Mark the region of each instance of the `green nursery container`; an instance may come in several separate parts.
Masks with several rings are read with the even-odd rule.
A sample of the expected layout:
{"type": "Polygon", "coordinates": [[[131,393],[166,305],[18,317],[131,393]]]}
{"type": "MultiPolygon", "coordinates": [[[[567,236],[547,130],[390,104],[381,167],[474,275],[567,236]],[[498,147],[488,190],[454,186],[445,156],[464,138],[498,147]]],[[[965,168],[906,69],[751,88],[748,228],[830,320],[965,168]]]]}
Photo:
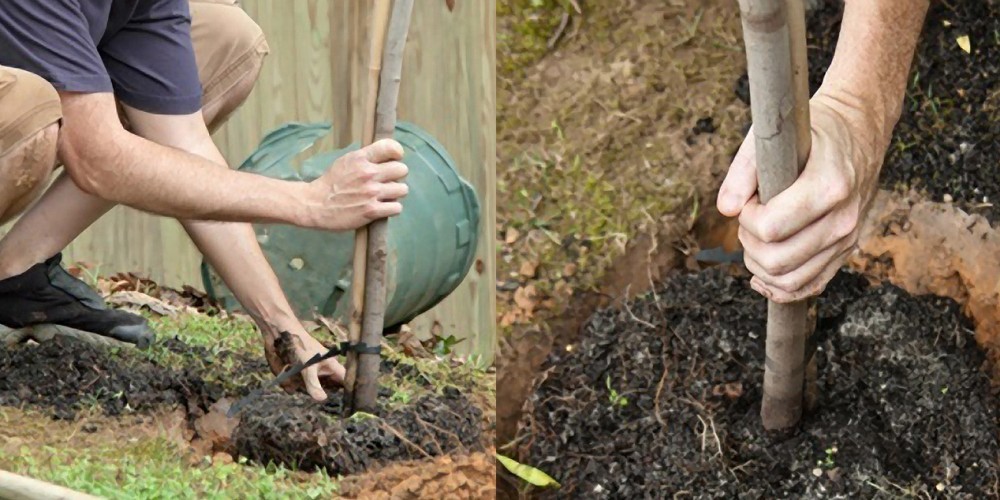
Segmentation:
{"type": "MultiPolygon", "coordinates": [[[[457,287],[468,272],[475,258],[480,214],[479,202],[473,187],[458,174],[453,161],[444,148],[425,131],[412,124],[399,122],[394,137],[404,148],[404,161],[409,168],[409,194],[403,201],[403,214],[388,220],[387,308],[385,324],[387,329],[408,321],[437,304],[457,287]]],[[[344,320],[349,313],[354,231],[335,233],[275,224],[256,224],[254,228],[260,245],[276,273],[290,301],[302,319],[310,319],[314,312],[344,320]]],[[[318,177],[341,156],[358,148],[358,144],[312,156],[297,169],[292,159],[330,131],[330,124],[309,124],[289,123],[269,133],[239,169],[279,179],[309,181],[318,177]]],[[[239,308],[239,304],[206,262],[202,263],[202,274],[207,293],[231,310],[239,308]]]]}

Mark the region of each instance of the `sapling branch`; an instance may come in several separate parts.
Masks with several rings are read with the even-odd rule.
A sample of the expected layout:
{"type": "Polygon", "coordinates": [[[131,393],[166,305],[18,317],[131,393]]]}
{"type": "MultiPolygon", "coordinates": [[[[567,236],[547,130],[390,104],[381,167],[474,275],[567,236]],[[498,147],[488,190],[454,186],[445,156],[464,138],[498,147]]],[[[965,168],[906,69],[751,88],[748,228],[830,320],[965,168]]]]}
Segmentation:
{"type": "MultiPolygon", "coordinates": [[[[740,0],[742,25],[746,50],[756,151],[758,185],[760,201],[765,203],[792,184],[799,175],[798,137],[796,122],[802,112],[796,112],[796,80],[793,70],[793,58],[786,0],[740,0]]],[[[761,411],[763,424],[766,429],[787,429],[797,424],[802,412],[806,323],[808,302],[802,301],[788,304],[769,302],[765,360],[764,393],[761,411]]]]}
{"type": "MultiPolygon", "coordinates": [[[[374,142],[375,115],[382,61],[382,54],[389,17],[391,0],[374,0],[373,7],[369,49],[369,63],[367,85],[367,95],[363,112],[362,138],[361,142],[362,148],[374,142]]],[[[352,270],[351,309],[349,320],[348,337],[350,344],[355,345],[361,341],[363,315],[365,308],[365,292],[367,261],[368,227],[364,226],[356,230],[355,235],[352,270]]],[[[345,392],[345,414],[351,414],[358,369],[358,353],[348,352],[346,357],[345,392]]]]}
{"type": "MultiPolygon", "coordinates": [[[[395,0],[385,40],[385,45],[374,117],[374,140],[393,137],[396,121],[396,114],[404,51],[413,4],[413,0],[395,0]]],[[[387,248],[387,219],[380,219],[370,223],[368,231],[364,303],[361,341],[368,346],[381,345],[387,299],[386,280],[388,259],[387,248]]],[[[358,355],[358,365],[352,405],[355,411],[374,411],[377,397],[380,355],[376,353],[363,353],[358,355]]]]}

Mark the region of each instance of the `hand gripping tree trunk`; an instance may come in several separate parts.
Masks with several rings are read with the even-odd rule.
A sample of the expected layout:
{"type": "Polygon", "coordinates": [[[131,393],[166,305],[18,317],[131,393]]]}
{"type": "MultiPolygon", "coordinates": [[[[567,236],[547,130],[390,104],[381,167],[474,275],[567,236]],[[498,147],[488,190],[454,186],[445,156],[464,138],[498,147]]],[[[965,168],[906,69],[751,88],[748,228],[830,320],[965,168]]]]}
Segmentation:
{"type": "MultiPolygon", "coordinates": [[[[389,0],[377,0],[374,7],[368,90],[363,131],[363,143],[367,145],[377,140],[393,137],[403,56],[413,0],[394,0],[389,21],[389,0]]],[[[386,306],[387,219],[380,219],[356,232],[352,290],[352,309],[349,333],[352,345],[360,342],[369,348],[381,345],[386,306]]],[[[378,390],[378,379],[380,356],[378,352],[349,352],[348,356],[347,375],[345,382],[347,395],[345,408],[349,414],[358,411],[370,412],[375,409],[378,390]]]]}
{"type": "MultiPolygon", "coordinates": [[[[809,150],[807,67],[805,63],[804,10],[800,0],[740,0],[741,14],[746,49],[751,98],[751,110],[754,128],[759,195],[761,202],[765,203],[792,184],[797,178],[809,150]]],[[[767,328],[764,387],[761,415],[764,427],[769,430],[786,429],[798,424],[802,412],[805,375],[805,349],[808,326],[807,322],[808,300],[787,304],[769,302],[767,328]]]]}

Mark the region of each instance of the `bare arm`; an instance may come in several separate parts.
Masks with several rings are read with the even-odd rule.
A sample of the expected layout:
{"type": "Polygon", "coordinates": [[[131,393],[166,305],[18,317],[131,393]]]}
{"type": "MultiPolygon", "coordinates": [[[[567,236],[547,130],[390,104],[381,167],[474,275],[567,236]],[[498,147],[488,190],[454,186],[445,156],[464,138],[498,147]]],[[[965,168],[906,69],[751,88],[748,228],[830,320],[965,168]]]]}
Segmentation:
{"type": "Polygon", "coordinates": [[[888,146],[893,128],[900,117],[911,64],[918,39],[929,5],[928,0],[847,0],[842,26],[834,57],[824,79],[821,91],[865,113],[877,132],[883,150],[888,146]]]}
{"type": "Polygon", "coordinates": [[[353,229],[376,218],[398,214],[401,208],[396,200],[406,194],[406,186],[398,182],[406,175],[406,167],[398,162],[403,152],[396,141],[383,141],[345,158],[348,168],[338,165],[312,183],[281,181],[262,176],[219,168],[211,161],[199,156],[151,142],[127,131],[121,126],[112,93],[81,94],[61,93],[64,118],[59,144],[59,154],[75,183],[89,193],[108,200],[162,215],[190,219],[247,222],[278,222],[335,230],[353,229]]]}
{"type": "Polygon", "coordinates": [[[802,174],[790,187],[762,205],[756,197],[757,179],[753,136],[749,134],[738,152],[720,189],[717,206],[723,215],[740,217],[739,237],[744,247],[746,267],[755,275],[750,284],[759,292],[777,302],[790,302],[820,293],[842,264],[857,242],[859,224],[876,190],[878,177],[893,129],[900,116],[910,65],[929,2],[925,0],[848,0],[835,56],[821,87],[810,101],[812,149],[802,174]]]}

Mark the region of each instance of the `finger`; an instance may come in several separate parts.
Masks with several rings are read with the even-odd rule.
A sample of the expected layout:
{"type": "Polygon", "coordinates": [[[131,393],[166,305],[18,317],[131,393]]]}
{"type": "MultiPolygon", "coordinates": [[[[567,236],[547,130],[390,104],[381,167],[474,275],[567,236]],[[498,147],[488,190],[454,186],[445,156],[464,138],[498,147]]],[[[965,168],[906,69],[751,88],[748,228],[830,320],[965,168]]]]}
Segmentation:
{"type": "Polygon", "coordinates": [[[376,202],[366,214],[367,217],[373,220],[390,217],[398,215],[402,212],[402,204],[393,200],[392,202],[376,202]]]}
{"type": "Polygon", "coordinates": [[[754,136],[751,128],[739,149],[730,166],[726,177],[721,186],[717,199],[717,208],[723,215],[731,217],[738,216],[746,203],[753,196],[757,189],[754,136]]]}
{"type": "Polygon", "coordinates": [[[342,387],[346,372],[344,366],[335,359],[331,359],[321,363],[319,371],[319,378],[320,382],[324,388],[335,388],[342,387]]]}
{"type": "Polygon", "coordinates": [[[317,365],[313,365],[302,371],[301,375],[305,385],[306,392],[316,401],[324,401],[327,396],[319,380],[319,374],[317,365]]]}
{"type": "Polygon", "coordinates": [[[765,243],[741,226],[738,231],[738,237],[746,253],[752,256],[768,275],[776,276],[785,274],[804,265],[809,259],[838,242],[855,230],[858,222],[851,211],[833,211],[785,240],[773,243],[765,243]]]}
{"type": "Polygon", "coordinates": [[[404,163],[397,161],[390,161],[375,165],[375,173],[373,180],[377,182],[392,182],[399,181],[406,177],[408,173],[408,168],[404,163]]]}
{"type": "Polygon", "coordinates": [[[786,274],[775,276],[769,275],[751,255],[745,253],[745,261],[747,268],[757,280],[770,294],[764,294],[777,301],[779,297],[788,297],[797,295],[806,296],[802,292],[817,288],[816,283],[830,265],[841,267],[853,245],[848,237],[815,256],[802,266],[786,274]]]}
{"type": "Polygon", "coordinates": [[[381,184],[380,193],[378,197],[378,201],[394,201],[405,197],[408,193],[409,189],[407,184],[394,182],[390,183],[381,184]]]}
{"type": "MultiPolygon", "coordinates": [[[[787,303],[799,301],[811,297],[820,295],[825,289],[828,284],[842,267],[843,262],[854,248],[848,248],[836,259],[832,262],[811,282],[798,290],[791,292],[786,292],[774,289],[768,289],[766,296],[775,302],[782,303],[787,303]]],[[[763,287],[762,283],[758,281],[756,285],[754,283],[755,277],[751,281],[751,287],[763,287]]]]}
{"type": "Polygon", "coordinates": [[[372,143],[364,148],[366,159],[372,163],[382,163],[392,161],[401,160],[403,156],[403,148],[398,142],[392,139],[382,139],[372,143]]]}
{"type": "Polygon", "coordinates": [[[782,241],[823,217],[847,200],[851,193],[849,182],[841,178],[821,178],[816,167],[811,170],[807,167],[799,178],[789,187],[764,204],[747,204],[740,214],[740,224],[760,240],[767,242],[782,241]]]}
{"type": "Polygon", "coordinates": [[[744,259],[747,269],[767,288],[775,292],[780,291],[788,293],[796,291],[812,281],[835,257],[842,250],[839,246],[833,245],[812,257],[803,265],[785,274],[775,275],[768,273],[758,261],[756,256],[745,252],[744,259]]]}

